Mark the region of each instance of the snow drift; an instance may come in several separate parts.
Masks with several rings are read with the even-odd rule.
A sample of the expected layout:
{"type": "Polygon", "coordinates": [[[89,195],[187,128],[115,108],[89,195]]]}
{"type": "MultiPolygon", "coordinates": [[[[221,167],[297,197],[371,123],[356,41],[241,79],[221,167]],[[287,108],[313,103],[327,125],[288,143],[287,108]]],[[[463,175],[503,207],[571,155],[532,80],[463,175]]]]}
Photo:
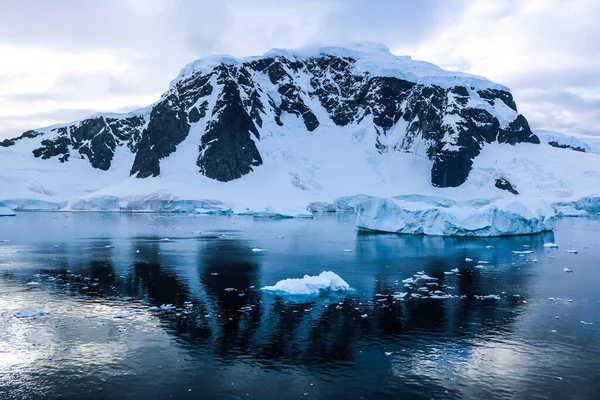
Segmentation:
{"type": "Polygon", "coordinates": [[[279,281],[274,286],[264,286],[261,290],[283,293],[291,295],[314,295],[329,291],[334,292],[344,292],[349,290],[350,288],[349,284],[336,274],[330,271],[324,271],[317,276],[312,276],[306,275],[302,278],[292,278],[279,281]]]}
{"type": "Polygon", "coordinates": [[[358,205],[357,225],[360,229],[387,232],[413,234],[490,237],[497,236],[532,234],[552,230],[555,216],[554,211],[550,205],[542,201],[523,201],[499,199],[494,201],[489,201],[481,199],[459,203],[449,200],[441,202],[439,198],[423,198],[416,202],[401,197],[397,198],[376,198],[358,205]]]}

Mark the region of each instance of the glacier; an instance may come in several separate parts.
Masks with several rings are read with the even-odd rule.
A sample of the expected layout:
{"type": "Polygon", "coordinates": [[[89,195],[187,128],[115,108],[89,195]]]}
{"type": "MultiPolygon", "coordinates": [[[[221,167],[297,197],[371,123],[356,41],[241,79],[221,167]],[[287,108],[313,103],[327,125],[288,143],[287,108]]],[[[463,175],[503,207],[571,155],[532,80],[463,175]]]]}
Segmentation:
{"type": "Polygon", "coordinates": [[[291,278],[279,281],[275,285],[262,287],[262,290],[266,291],[275,292],[292,295],[314,295],[329,291],[334,292],[344,292],[350,290],[349,284],[336,274],[330,271],[323,271],[317,276],[312,276],[306,275],[302,278],[291,278]]]}
{"type": "Polygon", "coordinates": [[[358,205],[357,225],[360,229],[372,231],[427,235],[492,237],[499,236],[532,234],[552,230],[554,225],[555,213],[551,205],[547,202],[534,200],[522,201],[507,199],[499,199],[486,202],[478,201],[474,203],[469,201],[457,203],[451,201],[440,203],[438,198],[431,199],[423,198],[416,202],[404,199],[384,198],[376,198],[358,205]]]}

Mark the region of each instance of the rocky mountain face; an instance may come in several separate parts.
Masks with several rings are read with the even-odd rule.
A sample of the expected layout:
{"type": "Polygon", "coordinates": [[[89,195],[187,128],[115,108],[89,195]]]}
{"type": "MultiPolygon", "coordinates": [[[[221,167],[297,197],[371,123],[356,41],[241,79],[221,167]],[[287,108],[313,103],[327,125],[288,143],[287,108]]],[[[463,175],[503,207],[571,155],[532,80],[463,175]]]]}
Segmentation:
{"type": "MultiPolygon", "coordinates": [[[[94,169],[109,170],[117,147],[125,146],[132,155],[131,175],[141,179],[161,175],[161,160],[176,152],[193,131],[198,133],[199,141],[194,142],[198,173],[219,181],[227,182],[251,173],[264,163],[257,145],[268,134],[275,134],[293,115],[302,121],[303,129],[298,135],[326,135],[329,129],[367,128],[374,131],[376,139],[371,145],[380,153],[409,152],[431,160],[431,183],[437,187],[457,187],[467,180],[474,159],[486,143],[539,143],[538,137],[532,133],[525,118],[517,112],[517,107],[508,89],[479,77],[445,71],[429,64],[393,55],[381,47],[356,50],[339,48],[319,49],[306,53],[271,51],[263,56],[243,59],[220,57],[196,61],[185,68],[158,101],[149,108],[125,115],[101,115],[71,124],[25,132],[21,137],[0,141],[0,146],[9,147],[22,140],[43,135],[40,147],[33,150],[33,156],[44,159],[55,158],[66,163],[73,157],[86,158],[94,169]]],[[[411,171],[397,171],[401,175],[411,171]]]]}

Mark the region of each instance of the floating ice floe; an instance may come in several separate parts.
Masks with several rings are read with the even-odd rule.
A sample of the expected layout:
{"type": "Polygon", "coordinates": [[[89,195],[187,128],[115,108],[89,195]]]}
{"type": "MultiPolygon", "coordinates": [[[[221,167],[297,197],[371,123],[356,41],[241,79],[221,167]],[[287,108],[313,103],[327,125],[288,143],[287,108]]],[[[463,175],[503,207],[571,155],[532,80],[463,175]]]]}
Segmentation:
{"type": "Polygon", "coordinates": [[[268,251],[266,249],[258,248],[253,248],[252,251],[255,252],[264,252],[268,251]]]}
{"type": "Polygon", "coordinates": [[[572,273],[574,271],[568,268],[564,268],[563,271],[568,273],[572,273]]]}
{"type": "Polygon", "coordinates": [[[0,204],[0,216],[15,216],[16,214],[13,210],[3,205],[5,204],[1,203],[0,204]]]}
{"type": "Polygon", "coordinates": [[[466,257],[468,258],[465,258],[465,262],[473,262],[474,260],[470,258],[466,257]]]}
{"type": "Polygon", "coordinates": [[[405,292],[397,292],[392,295],[392,297],[396,300],[403,300],[406,296],[409,293],[405,292]]]}
{"type": "Polygon", "coordinates": [[[544,243],[543,247],[544,246],[546,248],[557,248],[559,247],[558,244],[554,243],[544,243]]]}
{"type": "Polygon", "coordinates": [[[114,314],[113,317],[114,318],[122,319],[132,317],[137,315],[137,313],[135,312],[118,312],[114,314]]]}
{"type": "Polygon", "coordinates": [[[566,250],[567,253],[574,254],[578,254],[578,251],[576,250],[566,250]]]}
{"type": "Polygon", "coordinates": [[[44,311],[38,311],[24,310],[13,314],[17,318],[25,318],[48,315],[48,313],[44,311]]]}
{"type": "Polygon", "coordinates": [[[499,295],[475,295],[474,298],[478,300],[499,300],[501,299],[499,295]]]}
{"type": "Polygon", "coordinates": [[[533,199],[523,199],[519,201],[512,199],[502,199],[486,201],[482,204],[470,202],[441,204],[429,200],[425,195],[420,201],[410,201],[406,198],[374,198],[360,203],[357,207],[357,225],[360,229],[398,233],[458,236],[476,236],[485,237],[532,234],[552,230],[554,226],[555,213],[550,203],[533,199]]]}
{"type": "Polygon", "coordinates": [[[530,254],[534,252],[530,250],[526,250],[524,251],[512,251],[512,254],[519,255],[521,255],[530,254]]]}
{"type": "Polygon", "coordinates": [[[459,269],[457,268],[455,268],[451,270],[451,272],[456,273],[460,272],[459,271],[459,269]]]}
{"type": "Polygon", "coordinates": [[[40,283],[35,281],[31,281],[26,284],[28,286],[39,286],[40,284],[40,283]]]}
{"type": "Polygon", "coordinates": [[[491,263],[488,261],[484,261],[480,260],[479,262],[478,260],[478,264],[485,265],[491,263]]]}
{"type": "Polygon", "coordinates": [[[588,322],[581,320],[583,321],[580,321],[581,324],[586,325],[593,325],[593,324],[592,322],[588,322]]]}
{"type": "Polygon", "coordinates": [[[494,247],[495,246],[488,245],[487,244],[486,249],[493,249],[494,247]]]}
{"type": "Polygon", "coordinates": [[[262,287],[262,290],[275,292],[279,292],[294,295],[306,295],[317,294],[328,291],[335,292],[344,292],[350,289],[349,284],[336,274],[330,271],[324,271],[317,276],[312,276],[306,275],[302,278],[292,278],[279,281],[275,285],[262,287]]]}
{"type": "Polygon", "coordinates": [[[361,318],[363,318],[363,319],[368,317],[368,315],[367,314],[363,314],[362,313],[361,318]]]}

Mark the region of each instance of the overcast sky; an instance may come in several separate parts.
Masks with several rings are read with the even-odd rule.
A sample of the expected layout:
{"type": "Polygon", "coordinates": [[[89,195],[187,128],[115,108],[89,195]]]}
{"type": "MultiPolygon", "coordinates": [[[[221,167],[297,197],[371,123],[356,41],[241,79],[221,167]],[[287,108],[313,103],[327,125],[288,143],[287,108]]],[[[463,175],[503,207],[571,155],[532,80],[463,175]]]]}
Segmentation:
{"type": "Polygon", "coordinates": [[[519,109],[528,119],[533,128],[600,135],[600,0],[309,0],[211,0],[0,0],[0,137],[11,137],[28,129],[79,119],[98,111],[128,111],[154,102],[186,63],[209,54],[256,55],[273,48],[293,48],[317,45],[337,45],[351,42],[374,41],[385,43],[394,53],[432,62],[442,67],[482,75],[511,88],[519,109]]]}

